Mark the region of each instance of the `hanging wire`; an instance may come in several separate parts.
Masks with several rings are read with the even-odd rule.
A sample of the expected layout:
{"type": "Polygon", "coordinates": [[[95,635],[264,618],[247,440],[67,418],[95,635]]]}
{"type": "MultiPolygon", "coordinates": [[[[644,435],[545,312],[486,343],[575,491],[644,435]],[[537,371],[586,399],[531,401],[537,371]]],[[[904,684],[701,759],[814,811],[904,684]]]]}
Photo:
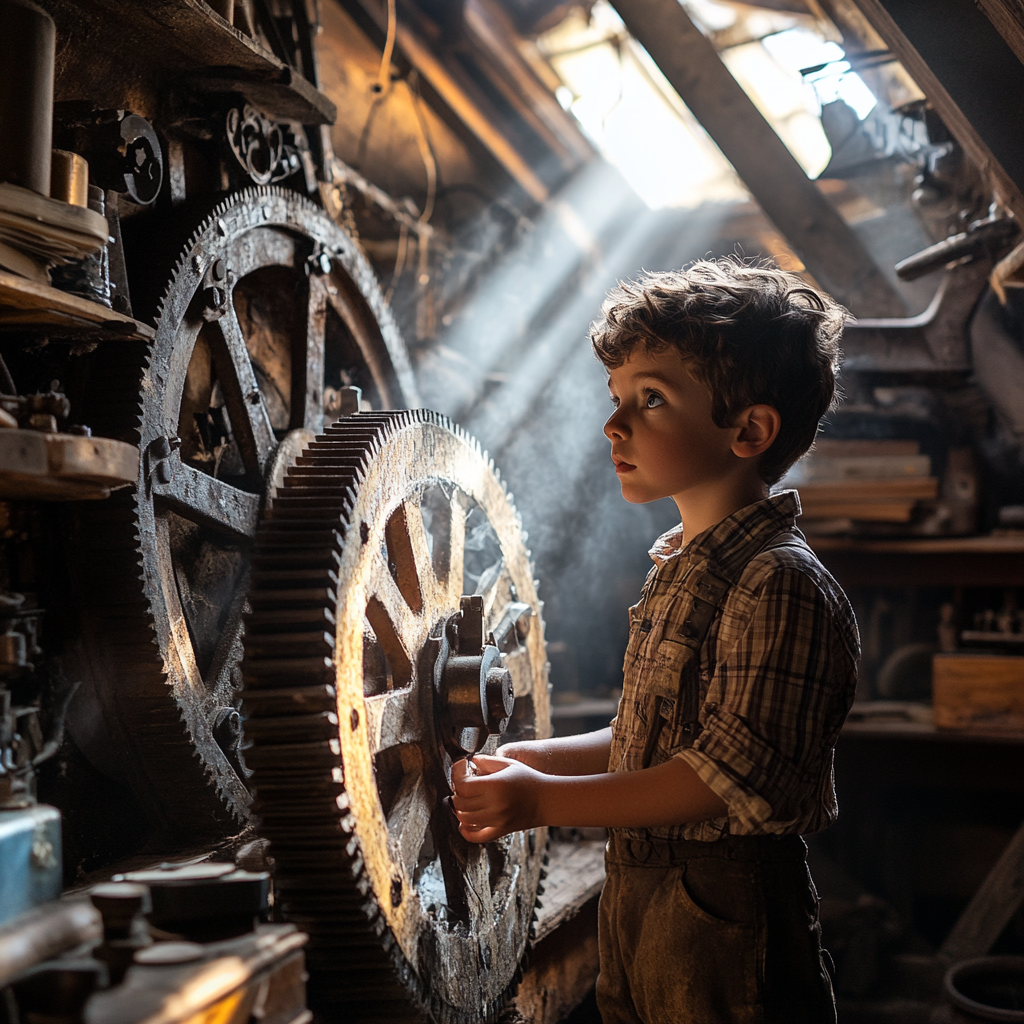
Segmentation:
{"type": "Polygon", "coordinates": [[[388,0],[387,9],[388,20],[386,38],[379,73],[377,91],[384,96],[391,88],[391,81],[390,72],[397,31],[397,21],[396,0],[388,0]]]}
{"type": "Polygon", "coordinates": [[[369,108],[360,136],[356,157],[355,166],[361,170],[364,165],[369,139],[374,120],[379,110],[391,93],[391,68],[397,32],[397,19],[396,0],[388,0],[387,12],[388,18],[386,37],[377,79],[371,88],[376,95],[369,108]]]}
{"type": "Polygon", "coordinates": [[[385,293],[385,299],[389,304],[398,282],[404,270],[408,252],[409,232],[408,226],[403,223],[400,227],[400,231],[396,256],[396,263],[388,286],[385,293]]]}
{"type": "Polygon", "coordinates": [[[418,87],[418,77],[413,70],[406,83],[410,93],[417,126],[417,143],[425,171],[427,188],[426,199],[420,218],[421,225],[428,223],[434,211],[437,189],[437,164],[429,134],[429,128],[421,104],[421,98],[418,87]]]}

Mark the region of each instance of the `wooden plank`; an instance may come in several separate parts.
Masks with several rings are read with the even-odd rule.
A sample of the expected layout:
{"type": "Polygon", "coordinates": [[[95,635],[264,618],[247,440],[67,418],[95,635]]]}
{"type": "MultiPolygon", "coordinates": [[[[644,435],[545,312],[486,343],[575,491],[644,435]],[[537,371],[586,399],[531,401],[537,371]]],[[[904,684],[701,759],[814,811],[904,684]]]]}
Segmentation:
{"type": "Polygon", "coordinates": [[[539,911],[536,929],[538,942],[570,920],[587,901],[600,893],[605,877],[604,855],[605,841],[585,840],[578,842],[553,842],[549,852],[548,876],[544,883],[545,892],[541,899],[543,906],[539,911]]]}
{"type": "MultiPolygon", "coordinates": [[[[420,73],[422,95],[435,112],[473,149],[478,149],[480,156],[489,157],[536,202],[544,202],[548,195],[548,188],[510,140],[497,126],[498,117],[486,102],[486,97],[470,95],[471,83],[467,82],[465,73],[456,76],[433,51],[439,45],[433,40],[427,42],[416,28],[409,24],[410,11],[400,10],[396,29],[397,43],[394,58],[395,66],[414,69],[420,73]]],[[[378,47],[383,47],[387,28],[386,5],[380,0],[339,0],[347,13],[378,47]]],[[[429,24],[422,16],[417,19],[421,24],[429,24]]]]}
{"type": "Polygon", "coordinates": [[[720,59],[712,45],[695,26],[678,0],[614,0],[614,5],[631,33],[647,50],[681,98],[723,152],[765,212],[819,283],[857,315],[898,316],[906,314],[902,301],[878,269],[852,229],[816,187],[720,59]]]}
{"type": "Polygon", "coordinates": [[[516,47],[513,29],[506,13],[491,0],[466,0],[464,11],[464,24],[467,34],[479,52],[475,63],[502,92],[519,114],[558,157],[566,171],[571,172],[594,156],[594,149],[582,132],[576,119],[562,107],[549,88],[537,75],[516,47]]]}
{"type": "Polygon", "coordinates": [[[968,552],[951,553],[940,557],[904,552],[889,553],[847,550],[819,552],[823,564],[844,588],[859,586],[877,587],[882,580],[888,586],[984,587],[989,586],[1008,587],[1019,586],[1024,576],[1024,554],[994,554],[982,556],[968,552]]]}
{"type": "Polygon", "coordinates": [[[900,540],[863,540],[859,539],[819,537],[811,538],[809,542],[816,552],[846,551],[860,555],[867,554],[889,555],[899,553],[923,556],[957,554],[982,555],[1024,555],[1024,534],[1018,535],[998,535],[900,540]]]}
{"type": "MultiPolygon", "coordinates": [[[[124,3],[119,0],[91,0],[88,11],[96,37],[117,40],[131,39],[130,61],[135,62],[144,53],[146,71],[159,70],[178,75],[200,74],[205,79],[226,78],[235,82],[238,90],[273,118],[294,119],[308,125],[333,123],[337,113],[333,103],[279,58],[226,21],[202,0],[151,0],[145,3],[124,3]]],[[[42,4],[55,19],[59,33],[74,29],[82,17],[79,0],[42,0],[42,4]]]]}
{"type": "MultiPolygon", "coordinates": [[[[955,100],[940,77],[918,50],[880,0],[856,0],[858,7],[914,79],[971,161],[988,181],[999,200],[1013,212],[1018,221],[1024,221],[1024,193],[995,156],[977,129],[955,100]]],[[[1016,106],[1016,95],[1001,96],[982,94],[977,101],[990,104],[1016,106]]],[[[952,46],[957,46],[960,40],[945,19],[939,19],[943,33],[948,35],[952,46]]],[[[938,12],[928,5],[925,16],[931,19],[938,18],[938,12]]]]}
{"type": "Polygon", "coordinates": [[[125,340],[145,340],[153,338],[156,332],[151,327],[102,305],[0,270],[0,329],[24,329],[43,325],[60,329],[50,332],[58,336],[75,336],[86,334],[92,337],[107,337],[125,340]]]}
{"type": "Polygon", "coordinates": [[[1018,830],[952,929],[939,951],[939,957],[949,963],[986,955],[1024,901],[1024,824],[1018,830]]]}
{"type": "Polygon", "coordinates": [[[979,7],[1013,51],[1019,60],[1024,64],[1024,10],[1018,0],[977,0],[979,7]]]}
{"type": "Polygon", "coordinates": [[[457,118],[535,202],[542,203],[548,198],[548,189],[515,147],[496,127],[477,104],[448,71],[442,62],[422,40],[400,18],[397,29],[397,41],[400,49],[457,118]]]}
{"type": "Polygon", "coordinates": [[[557,1024],[565,1019],[587,996],[596,982],[599,966],[598,931],[598,897],[593,895],[580,909],[578,914],[531,949],[530,961],[512,1006],[501,1017],[503,1024],[557,1024]]]}

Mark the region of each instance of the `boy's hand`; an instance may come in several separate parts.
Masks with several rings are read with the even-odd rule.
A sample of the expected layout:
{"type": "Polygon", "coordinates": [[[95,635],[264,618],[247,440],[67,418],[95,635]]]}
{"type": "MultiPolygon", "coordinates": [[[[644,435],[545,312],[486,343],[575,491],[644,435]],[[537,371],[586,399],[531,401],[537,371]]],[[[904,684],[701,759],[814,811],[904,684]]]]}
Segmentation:
{"type": "Polygon", "coordinates": [[[476,843],[490,842],[506,834],[540,825],[539,800],[546,776],[518,760],[498,756],[474,755],[469,771],[465,758],[452,767],[452,782],[455,793],[452,803],[460,823],[459,831],[466,840],[476,843]]]}

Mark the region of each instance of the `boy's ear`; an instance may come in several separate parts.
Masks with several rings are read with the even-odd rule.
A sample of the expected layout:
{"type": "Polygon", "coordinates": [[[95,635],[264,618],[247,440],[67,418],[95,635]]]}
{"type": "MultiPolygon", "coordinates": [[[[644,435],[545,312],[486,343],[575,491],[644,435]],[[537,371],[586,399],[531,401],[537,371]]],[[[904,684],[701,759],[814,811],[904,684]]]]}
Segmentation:
{"type": "Polygon", "coordinates": [[[781,416],[774,407],[766,404],[757,404],[744,409],[734,421],[734,427],[739,429],[732,446],[733,453],[739,458],[751,458],[760,455],[770,447],[777,437],[781,428],[781,416]]]}

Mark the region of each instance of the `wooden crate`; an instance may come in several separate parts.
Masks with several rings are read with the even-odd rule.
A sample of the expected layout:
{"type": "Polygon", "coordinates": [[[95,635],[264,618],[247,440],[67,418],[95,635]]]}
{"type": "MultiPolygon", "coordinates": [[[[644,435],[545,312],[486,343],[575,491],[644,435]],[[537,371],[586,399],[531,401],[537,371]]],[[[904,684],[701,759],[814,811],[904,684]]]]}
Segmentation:
{"type": "Polygon", "coordinates": [[[936,727],[957,729],[980,728],[1007,731],[1024,731],[1024,657],[989,654],[953,653],[935,655],[933,662],[934,719],[936,727]]]}

